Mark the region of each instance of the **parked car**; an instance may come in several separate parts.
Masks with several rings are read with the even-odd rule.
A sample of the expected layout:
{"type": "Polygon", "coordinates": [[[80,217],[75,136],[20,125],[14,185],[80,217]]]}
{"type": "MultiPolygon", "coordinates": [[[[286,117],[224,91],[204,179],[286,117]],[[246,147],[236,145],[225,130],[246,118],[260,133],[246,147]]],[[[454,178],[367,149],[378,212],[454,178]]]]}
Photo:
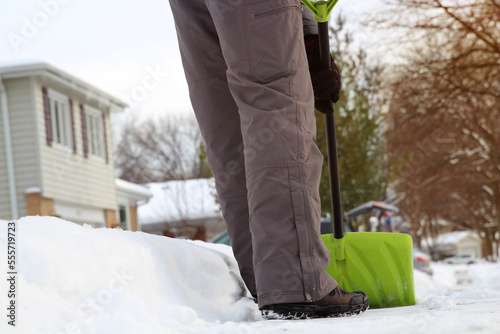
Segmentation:
{"type": "Polygon", "coordinates": [[[413,246],[413,263],[414,269],[416,269],[424,272],[430,275],[434,274],[433,273],[431,267],[430,269],[431,256],[424,252],[414,245],[413,246]]]}
{"type": "MultiPolygon", "coordinates": [[[[324,234],[333,233],[331,219],[332,219],[330,215],[326,215],[321,217],[321,229],[320,227],[321,234],[324,234]]],[[[349,225],[348,225],[344,223],[343,228],[344,233],[351,232],[352,232],[352,230],[349,225]]]]}
{"type": "Polygon", "coordinates": [[[475,254],[458,254],[456,255],[446,259],[443,261],[447,264],[472,264],[477,262],[477,258],[475,254]]]}
{"type": "Polygon", "coordinates": [[[227,230],[226,230],[222,232],[221,232],[208,241],[208,242],[212,243],[223,244],[230,246],[231,246],[231,244],[229,236],[227,230]]]}

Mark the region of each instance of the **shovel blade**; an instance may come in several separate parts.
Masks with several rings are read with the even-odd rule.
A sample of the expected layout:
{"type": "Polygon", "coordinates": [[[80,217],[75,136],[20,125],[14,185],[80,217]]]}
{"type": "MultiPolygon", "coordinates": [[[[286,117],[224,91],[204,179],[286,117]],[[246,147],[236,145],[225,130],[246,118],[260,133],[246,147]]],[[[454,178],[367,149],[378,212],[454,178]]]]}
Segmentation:
{"type": "Polygon", "coordinates": [[[378,232],[354,232],[345,234],[344,238],[336,239],[330,234],[321,235],[331,257],[330,264],[326,270],[339,284],[344,289],[350,291],[362,290],[369,296],[371,308],[379,308],[412,305],[416,304],[414,286],[412,244],[411,236],[406,234],[378,232]]]}

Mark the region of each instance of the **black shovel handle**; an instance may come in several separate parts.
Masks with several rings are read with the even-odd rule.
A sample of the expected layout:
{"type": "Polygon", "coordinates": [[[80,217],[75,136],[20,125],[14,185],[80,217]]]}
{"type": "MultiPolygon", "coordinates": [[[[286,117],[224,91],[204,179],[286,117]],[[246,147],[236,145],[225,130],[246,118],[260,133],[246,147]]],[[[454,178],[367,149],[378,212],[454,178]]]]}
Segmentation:
{"type": "MultiPolygon", "coordinates": [[[[334,113],[334,106],[332,100],[327,100],[317,104],[317,108],[325,114],[327,149],[331,198],[332,212],[332,229],[334,238],[339,239],[343,238],[344,234],[343,230],[342,217],[338,163],[336,136],[334,113]]],[[[318,22],[320,55],[322,67],[331,68],[331,58],[329,36],[329,27],[328,22],[318,22]]]]}

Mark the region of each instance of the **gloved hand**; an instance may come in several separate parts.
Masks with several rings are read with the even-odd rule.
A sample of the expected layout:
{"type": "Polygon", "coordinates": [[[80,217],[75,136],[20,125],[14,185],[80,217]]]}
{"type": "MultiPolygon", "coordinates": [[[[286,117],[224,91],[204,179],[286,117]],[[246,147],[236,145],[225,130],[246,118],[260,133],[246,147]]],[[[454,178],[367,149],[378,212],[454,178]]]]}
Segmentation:
{"type": "Polygon", "coordinates": [[[315,100],[315,102],[327,101],[329,99],[334,103],[338,101],[341,88],[341,79],[340,72],[332,57],[331,61],[332,63],[332,68],[330,69],[321,66],[318,35],[305,35],[305,41],[306,51],[313,88],[315,100]]]}

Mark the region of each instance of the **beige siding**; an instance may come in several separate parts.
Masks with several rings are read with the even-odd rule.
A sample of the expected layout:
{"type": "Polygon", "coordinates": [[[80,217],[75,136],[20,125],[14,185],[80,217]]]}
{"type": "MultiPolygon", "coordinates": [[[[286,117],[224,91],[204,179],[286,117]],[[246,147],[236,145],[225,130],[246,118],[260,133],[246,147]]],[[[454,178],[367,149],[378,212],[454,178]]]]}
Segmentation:
{"type": "MultiPolygon", "coordinates": [[[[109,124],[109,114],[106,121],[107,127],[107,136],[109,160],[108,165],[104,160],[91,156],[83,158],[82,130],[79,105],[81,101],[69,95],[73,100],[75,135],[77,147],[77,153],[73,154],[72,150],[55,146],[51,147],[47,146],[45,140],[45,131],[42,88],[42,84],[38,82],[35,86],[35,95],[38,124],[38,131],[40,139],[40,150],[43,197],[106,209],[116,210],[115,176],[112,155],[111,136],[109,124]]],[[[46,87],[68,95],[63,90],[56,87],[46,87]]],[[[103,110],[97,106],[92,107],[103,110]]]]}
{"type": "MultiPolygon", "coordinates": [[[[14,162],[14,170],[16,183],[18,211],[20,216],[26,215],[25,189],[32,187],[39,187],[37,165],[37,143],[35,130],[35,119],[33,113],[32,96],[30,88],[30,80],[27,78],[5,80],[4,84],[6,88],[9,108],[11,138],[14,162]]],[[[10,201],[7,197],[7,204],[10,209],[10,201]]],[[[1,156],[5,156],[5,151],[1,156]]],[[[8,189],[8,186],[3,189],[8,189]]]]}

